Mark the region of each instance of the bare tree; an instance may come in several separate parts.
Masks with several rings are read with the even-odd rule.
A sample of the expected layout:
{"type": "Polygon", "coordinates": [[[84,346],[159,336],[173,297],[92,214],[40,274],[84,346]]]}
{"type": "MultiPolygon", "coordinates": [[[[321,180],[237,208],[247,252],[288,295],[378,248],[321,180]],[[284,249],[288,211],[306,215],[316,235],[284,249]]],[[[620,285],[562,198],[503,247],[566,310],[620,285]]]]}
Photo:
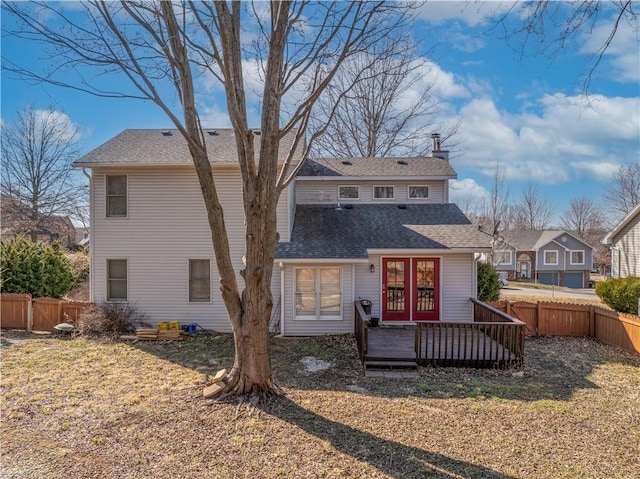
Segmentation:
{"type": "Polygon", "coordinates": [[[3,164],[1,176],[1,189],[7,203],[4,211],[3,224],[10,224],[17,233],[29,235],[34,242],[37,238],[38,232],[53,222],[55,216],[67,216],[71,210],[76,208],[84,194],[83,190],[74,180],[70,163],[78,157],[79,151],[78,144],[80,137],[78,129],[67,116],[51,108],[44,110],[38,110],[31,106],[27,106],[18,112],[15,124],[2,124],[2,152],[3,164]]]}
{"type": "Polygon", "coordinates": [[[523,187],[521,199],[511,208],[511,216],[510,227],[514,229],[535,230],[542,230],[548,227],[553,213],[553,206],[551,202],[542,196],[537,188],[532,182],[523,187]]]}
{"type": "Polygon", "coordinates": [[[293,165],[294,152],[302,145],[315,103],[345,62],[353,56],[382,49],[383,39],[392,37],[409,22],[410,5],[384,2],[299,2],[283,1],[260,4],[269,12],[260,12],[239,2],[165,2],[145,1],[109,3],[94,1],[84,5],[83,11],[69,15],[46,2],[39,2],[36,9],[19,3],[4,3],[2,7],[24,23],[24,28],[13,34],[54,47],[54,58],[85,75],[92,67],[95,73],[116,72],[128,77],[132,92],[113,91],[102,83],[85,82],[82,77],[73,85],[56,78],[55,71],[42,74],[26,71],[13,63],[4,62],[5,67],[44,81],[61,84],[101,96],[139,98],[153,101],[174,124],[187,143],[196,169],[206,208],[220,281],[220,289],[231,324],[235,341],[235,359],[224,393],[266,395],[279,391],[272,378],[269,350],[268,323],[273,304],[270,288],[275,250],[279,239],[276,227],[276,207],[279,196],[302,165],[293,165]],[[226,224],[199,119],[195,77],[200,73],[212,76],[224,87],[228,112],[233,127],[243,185],[242,191],[246,224],[246,267],[241,272],[245,288],[239,289],[231,259],[226,224]],[[244,60],[258,63],[264,85],[261,95],[261,133],[258,139],[248,124],[244,60]],[[295,140],[281,169],[277,162],[280,140],[287,134],[295,134],[295,140]],[[250,30],[255,42],[244,44],[240,35],[250,30]],[[180,107],[173,107],[171,100],[177,95],[180,107]],[[254,152],[254,141],[259,141],[259,157],[254,152]],[[283,110],[285,95],[287,100],[286,119],[283,110]]]}
{"type": "Polygon", "coordinates": [[[569,209],[563,213],[561,219],[563,227],[578,234],[580,238],[587,240],[591,232],[601,232],[604,228],[604,218],[602,213],[597,207],[595,203],[592,199],[585,197],[575,199],[571,200],[569,209]]]}
{"type": "Polygon", "coordinates": [[[324,129],[324,133],[317,137],[312,153],[318,156],[347,157],[424,156],[430,149],[430,142],[424,140],[433,131],[439,131],[452,148],[451,138],[459,128],[457,124],[446,128],[442,125],[435,126],[433,122],[439,106],[431,93],[433,84],[425,84],[424,76],[429,67],[426,59],[417,57],[415,44],[408,38],[403,38],[388,45],[389,54],[385,56],[375,56],[366,53],[356,57],[346,64],[320,98],[316,114],[318,118],[311,126],[311,130],[324,129]],[[329,116],[331,121],[324,123],[329,116]]]}
{"type": "Polygon", "coordinates": [[[617,216],[625,216],[635,207],[640,203],[640,161],[630,164],[621,166],[614,175],[613,183],[605,195],[605,200],[617,216]]]}
{"type": "Polygon", "coordinates": [[[573,45],[579,33],[590,33],[598,19],[612,12],[612,18],[606,17],[609,24],[608,33],[595,53],[593,62],[584,75],[584,91],[588,92],[591,80],[623,23],[627,22],[637,33],[639,12],[635,9],[638,3],[631,0],[579,0],[571,2],[537,1],[529,2],[514,2],[512,7],[496,22],[503,30],[503,36],[508,41],[517,38],[522,40],[519,49],[523,52],[533,44],[534,55],[556,56],[559,50],[573,45]],[[508,17],[514,13],[522,20],[516,28],[509,27],[508,17]],[[549,31],[559,32],[549,38],[549,31]],[[550,25],[555,27],[552,31],[550,25]]]}
{"type": "Polygon", "coordinates": [[[490,197],[485,203],[482,214],[478,220],[480,230],[492,236],[493,237],[491,257],[492,264],[494,264],[498,253],[502,251],[507,247],[508,241],[508,219],[510,215],[509,192],[508,187],[505,187],[504,177],[498,165],[496,167],[490,197]]]}

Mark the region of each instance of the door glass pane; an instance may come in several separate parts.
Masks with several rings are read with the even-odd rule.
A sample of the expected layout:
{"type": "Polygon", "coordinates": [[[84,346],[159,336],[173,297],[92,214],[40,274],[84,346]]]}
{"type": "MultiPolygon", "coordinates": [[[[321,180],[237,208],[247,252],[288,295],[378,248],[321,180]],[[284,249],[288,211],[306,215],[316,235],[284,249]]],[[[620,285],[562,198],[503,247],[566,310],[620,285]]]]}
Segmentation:
{"type": "Polygon", "coordinates": [[[435,266],[434,261],[422,260],[416,261],[416,276],[415,280],[416,284],[416,292],[417,296],[416,301],[416,308],[418,312],[433,311],[434,309],[434,293],[435,271],[435,266]]]}
{"type": "Polygon", "coordinates": [[[400,312],[405,311],[405,263],[402,261],[387,261],[386,288],[386,308],[387,312],[400,312]]]}

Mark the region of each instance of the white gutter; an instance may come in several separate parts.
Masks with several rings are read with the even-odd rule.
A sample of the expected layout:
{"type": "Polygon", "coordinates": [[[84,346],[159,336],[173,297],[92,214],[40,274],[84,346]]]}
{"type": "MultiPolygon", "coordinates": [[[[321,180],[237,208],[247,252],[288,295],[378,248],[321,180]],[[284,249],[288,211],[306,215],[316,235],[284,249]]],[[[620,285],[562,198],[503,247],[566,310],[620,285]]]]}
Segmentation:
{"type": "Polygon", "coordinates": [[[94,242],[94,234],[93,194],[92,174],[87,173],[86,168],[82,166],[82,173],[89,179],[89,241],[90,239],[89,248],[89,263],[90,267],[89,272],[89,299],[91,302],[95,302],[94,293],[94,285],[95,281],[94,276],[95,266],[95,261],[94,254],[95,250],[93,242],[94,242]]]}
{"type": "Polygon", "coordinates": [[[406,176],[300,176],[296,177],[296,181],[319,181],[323,182],[340,181],[373,181],[382,182],[391,180],[400,181],[429,181],[442,180],[457,179],[457,175],[440,175],[418,176],[408,175],[406,176]]]}
{"type": "Polygon", "coordinates": [[[312,263],[333,264],[340,263],[338,264],[349,263],[347,264],[356,263],[367,263],[370,261],[366,258],[362,259],[346,258],[281,258],[283,259],[277,258],[276,259],[280,264],[285,263],[294,263],[305,264],[312,263]]]}
{"type": "Polygon", "coordinates": [[[388,255],[395,256],[407,254],[414,255],[439,255],[457,253],[475,253],[487,251],[491,251],[491,247],[480,247],[476,248],[458,248],[436,249],[367,249],[368,254],[388,255]]]}

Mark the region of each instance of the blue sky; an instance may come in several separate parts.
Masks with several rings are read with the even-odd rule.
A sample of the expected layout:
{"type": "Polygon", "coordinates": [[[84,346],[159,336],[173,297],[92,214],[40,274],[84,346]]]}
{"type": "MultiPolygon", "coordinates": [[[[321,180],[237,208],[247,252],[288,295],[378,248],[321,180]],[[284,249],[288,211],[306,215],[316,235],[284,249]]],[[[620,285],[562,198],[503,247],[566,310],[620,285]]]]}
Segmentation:
{"type": "MultiPolygon", "coordinates": [[[[532,182],[543,195],[555,204],[558,215],[567,208],[571,199],[586,196],[595,200],[606,210],[601,198],[611,183],[611,176],[619,166],[640,161],[640,54],[638,26],[623,22],[591,81],[588,97],[583,90],[584,76],[595,61],[595,53],[605,40],[613,13],[604,9],[593,29],[576,37],[572,44],[551,58],[518,48],[521,38],[515,37],[508,44],[490,30],[491,20],[510,6],[503,2],[429,2],[421,8],[413,34],[424,42],[430,64],[424,72],[424,85],[433,84],[432,93],[440,105],[438,121],[444,124],[459,120],[461,127],[457,138],[463,148],[451,159],[459,178],[452,186],[452,199],[465,206],[479,203],[486,198],[498,170],[513,201],[517,201],[524,186],[532,182]]],[[[27,103],[43,108],[51,106],[64,112],[83,131],[82,147],[87,152],[126,128],[168,128],[172,126],[156,106],[141,101],[106,99],[54,86],[28,84],[2,72],[1,121],[12,123],[18,108],[27,103]]],[[[49,61],[41,50],[18,39],[2,36],[2,55],[24,65],[45,65],[49,61]]],[[[224,102],[219,89],[213,88],[205,92],[211,97],[203,112],[203,124],[210,127],[229,127],[229,122],[224,112],[224,102]]],[[[11,22],[3,11],[3,25],[11,22]]],[[[430,132],[425,132],[425,141],[430,141],[430,132]]]]}

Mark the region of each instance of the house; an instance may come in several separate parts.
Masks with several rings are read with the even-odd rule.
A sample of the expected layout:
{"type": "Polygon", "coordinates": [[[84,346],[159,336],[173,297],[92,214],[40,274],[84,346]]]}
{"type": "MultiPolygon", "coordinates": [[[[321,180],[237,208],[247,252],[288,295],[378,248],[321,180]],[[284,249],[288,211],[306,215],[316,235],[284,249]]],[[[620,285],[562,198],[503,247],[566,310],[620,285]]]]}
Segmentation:
{"type": "Polygon", "coordinates": [[[0,217],[2,226],[0,232],[0,238],[3,240],[14,240],[20,237],[31,239],[35,229],[37,242],[53,243],[54,241],[58,241],[65,246],[72,246],[75,242],[75,229],[71,220],[68,216],[54,215],[42,215],[36,222],[31,218],[32,210],[27,206],[17,199],[2,194],[0,200],[0,217]]]}
{"type": "MultiPolygon", "coordinates": [[[[457,177],[438,141],[433,156],[416,158],[308,159],[278,202],[278,227],[280,239],[271,287],[281,333],[288,336],[352,333],[354,329],[354,302],[363,297],[373,302],[373,314],[385,323],[409,324],[421,321],[473,322],[473,306],[470,299],[476,296],[476,254],[491,251],[487,236],[474,227],[457,206],[449,202],[448,181],[457,177]]],[[[175,320],[225,332],[231,328],[214,280],[217,274],[204,204],[187,145],[176,130],[126,130],[77,161],[74,166],[91,169],[91,217],[91,301],[132,301],[155,322],[175,320]]],[[[209,130],[205,135],[230,237],[231,253],[236,271],[242,270],[245,238],[240,176],[232,130],[209,130]]],[[[282,161],[291,147],[292,134],[281,142],[282,161]]],[[[297,151],[295,161],[303,161],[297,151]]]]}
{"type": "Polygon", "coordinates": [[[539,283],[576,288],[585,288],[589,286],[591,266],[593,259],[593,248],[572,232],[561,230],[520,230],[504,232],[505,239],[500,244],[493,256],[493,264],[499,272],[506,274],[509,280],[515,280],[534,281],[539,283]]]}
{"type": "Polygon", "coordinates": [[[627,215],[614,229],[603,238],[602,243],[606,244],[611,249],[611,276],[615,278],[622,278],[630,276],[640,277],[640,204],[633,209],[627,215]]]}

